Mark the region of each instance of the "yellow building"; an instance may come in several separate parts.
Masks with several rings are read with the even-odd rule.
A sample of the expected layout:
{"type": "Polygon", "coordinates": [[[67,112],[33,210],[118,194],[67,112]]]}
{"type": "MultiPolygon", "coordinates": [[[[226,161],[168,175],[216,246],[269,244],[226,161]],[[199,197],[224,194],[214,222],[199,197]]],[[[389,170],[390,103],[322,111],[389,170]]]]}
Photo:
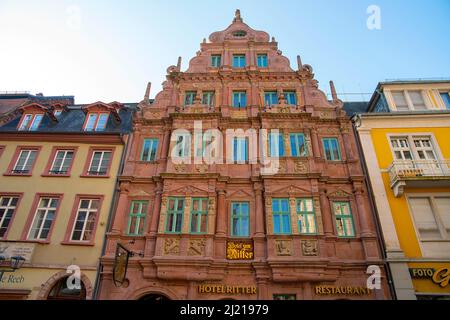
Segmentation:
{"type": "Polygon", "coordinates": [[[98,267],[115,192],[116,180],[131,124],[133,107],[116,103],[107,104],[98,102],[90,105],[65,106],[61,104],[45,105],[33,103],[20,108],[20,114],[0,128],[0,299],[93,299],[98,267]]]}
{"type": "Polygon", "coordinates": [[[367,113],[359,114],[353,117],[359,136],[362,152],[364,156],[384,240],[387,259],[396,293],[398,299],[450,299],[450,108],[450,81],[439,81],[396,81],[379,83],[375,92],[370,100],[367,113]]]}

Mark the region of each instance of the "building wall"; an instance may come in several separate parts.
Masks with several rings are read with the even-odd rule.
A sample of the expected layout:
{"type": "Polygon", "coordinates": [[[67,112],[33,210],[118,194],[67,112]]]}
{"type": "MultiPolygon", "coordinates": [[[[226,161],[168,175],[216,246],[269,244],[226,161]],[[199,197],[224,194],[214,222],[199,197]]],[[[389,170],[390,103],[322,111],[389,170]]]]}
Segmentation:
{"type": "MultiPolygon", "coordinates": [[[[364,153],[368,166],[370,178],[374,192],[382,229],[386,243],[386,247],[399,299],[415,299],[419,293],[446,294],[450,293],[450,286],[442,287],[432,282],[430,278],[421,278],[411,277],[408,268],[433,268],[437,270],[441,268],[448,268],[449,258],[448,241],[442,241],[432,256],[425,254],[415,227],[414,220],[408,201],[408,196],[417,195],[450,195],[450,188],[445,183],[439,186],[431,184],[420,187],[405,187],[403,196],[396,197],[392,189],[388,170],[394,159],[393,152],[390,145],[390,137],[414,134],[431,136],[438,159],[450,159],[450,146],[447,141],[450,134],[450,116],[445,114],[423,115],[397,115],[385,117],[365,115],[361,116],[361,124],[358,128],[364,153]]],[[[432,178],[427,178],[432,182],[432,178]]]]}
{"type": "MultiPolygon", "coordinates": [[[[42,290],[49,290],[44,286],[50,278],[62,271],[65,276],[66,268],[70,265],[78,265],[81,269],[82,274],[88,278],[91,295],[95,281],[96,273],[111,205],[116,179],[116,174],[119,168],[123,146],[119,144],[113,145],[115,149],[111,163],[110,174],[109,178],[91,178],[81,177],[88,155],[90,147],[104,146],[111,147],[111,144],[99,144],[55,142],[20,141],[0,141],[0,145],[5,147],[0,158],[0,167],[2,171],[0,177],[0,192],[19,193],[23,194],[10,226],[6,239],[1,239],[0,241],[11,241],[28,242],[23,237],[26,222],[30,215],[34,215],[35,212],[30,212],[37,193],[62,194],[59,210],[53,223],[53,229],[49,243],[43,243],[35,242],[35,246],[31,264],[27,262],[22,268],[13,273],[5,273],[3,277],[2,288],[7,289],[32,289],[29,299],[44,298],[42,290]],[[93,245],[86,245],[62,244],[68,231],[69,219],[74,208],[76,195],[101,195],[103,198],[93,245]],[[78,148],[75,157],[70,177],[43,177],[44,170],[51,155],[53,146],[73,146],[78,148]],[[31,177],[11,176],[3,175],[8,167],[17,147],[18,146],[41,146],[31,177]],[[18,283],[9,282],[10,276],[24,278],[18,283]]],[[[53,284],[50,280],[49,287],[53,284]]]]}

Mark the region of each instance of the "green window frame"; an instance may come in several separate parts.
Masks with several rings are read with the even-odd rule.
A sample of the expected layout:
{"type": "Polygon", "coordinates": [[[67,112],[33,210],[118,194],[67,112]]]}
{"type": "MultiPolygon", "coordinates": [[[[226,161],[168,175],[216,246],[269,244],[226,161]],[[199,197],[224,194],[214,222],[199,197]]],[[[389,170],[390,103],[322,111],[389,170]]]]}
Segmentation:
{"type": "Polygon", "coordinates": [[[272,198],[272,206],[273,234],[291,234],[291,223],[289,203],[289,198],[272,198]]]}
{"type": "Polygon", "coordinates": [[[273,294],[273,300],[296,300],[296,294],[273,294]]]}
{"type": "Polygon", "coordinates": [[[219,54],[215,54],[211,55],[211,66],[215,68],[219,68],[221,65],[221,55],[219,54]]]}
{"type": "Polygon", "coordinates": [[[297,99],[296,92],[294,91],[284,91],[284,95],[286,103],[286,104],[291,105],[297,105],[297,99]]]}
{"type": "Polygon", "coordinates": [[[324,150],[325,159],[331,161],[340,161],[341,159],[341,153],[338,140],[337,138],[322,138],[322,142],[324,150]]]}
{"type": "Polygon", "coordinates": [[[158,139],[154,138],[150,138],[148,139],[144,139],[141,154],[141,161],[145,161],[149,162],[157,160],[156,159],[158,147],[158,139]]]}
{"type": "Polygon", "coordinates": [[[205,105],[210,106],[214,106],[215,102],[215,92],[213,91],[204,91],[202,95],[202,104],[205,105]]]}
{"type": "Polygon", "coordinates": [[[300,198],[296,200],[296,205],[298,224],[298,230],[300,234],[317,234],[317,230],[316,215],[314,209],[313,199],[309,198],[300,198]]]}
{"type": "Polygon", "coordinates": [[[185,202],[185,198],[179,197],[169,197],[168,202],[166,222],[166,227],[165,229],[166,233],[181,233],[182,231],[184,212],[185,202]]]}
{"type": "Polygon", "coordinates": [[[249,202],[243,201],[245,202],[231,202],[231,236],[236,237],[250,237],[250,206],[249,202]]]}
{"type": "Polygon", "coordinates": [[[187,105],[193,105],[194,103],[195,98],[197,93],[196,91],[186,91],[185,93],[185,97],[184,104],[187,105]]]}
{"type": "Polygon", "coordinates": [[[337,201],[333,203],[333,210],[335,217],[336,226],[337,232],[338,237],[346,238],[351,237],[355,237],[355,229],[354,222],[350,202],[346,201],[337,201]]]}
{"type": "Polygon", "coordinates": [[[192,198],[191,201],[190,224],[190,233],[199,234],[203,234],[207,233],[208,217],[208,198],[192,198]]]}
{"type": "Polygon", "coordinates": [[[257,54],[257,66],[261,68],[267,68],[268,66],[268,59],[267,54],[257,54]]]}
{"type": "Polygon", "coordinates": [[[289,137],[290,137],[291,156],[296,157],[304,157],[308,156],[308,151],[305,138],[303,133],[290,133],[289,137]]]}
{"type": "Polygon", "coordinates": [[[132,200],[130,206],[129,217],[127,231],[127,235],[134,236],[144,236],[144,230],[146,219],[148,208],[148,201],[142,200],[132,200]]]}
{"type": "Polygon", "coordinates": [[[234,108],[237,108],[246,107],[247,103],[246,91],[234,91],[233,94],[233,99],[232,103],[234,108]]]}
{"type": "Polygon", "coordinates": [[[234,54],[233,57],[233,67],[236,68],[242,68],[246,67],[246,58],[245,54],[234,54]]]}

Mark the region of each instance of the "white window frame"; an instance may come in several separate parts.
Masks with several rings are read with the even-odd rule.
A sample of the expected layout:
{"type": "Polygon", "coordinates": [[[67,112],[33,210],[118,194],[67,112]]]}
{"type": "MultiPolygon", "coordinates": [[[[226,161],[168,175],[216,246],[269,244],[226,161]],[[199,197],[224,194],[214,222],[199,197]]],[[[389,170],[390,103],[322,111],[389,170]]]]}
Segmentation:
{"type": "MultiPolygon", "coordinates": [[[[110,162],[107,167],[107,169],[105,173],[100,175],[107,175],[108,170],[111,164],[112,158],[111,159],[112,153],[112,151],[108,150],[93,150],[90,162],[90,165],[89,165],[87,174],[89,175],[93,174],[91,172],[93,171],[99,173],[100,171],[98,170],[102,167],[102,163],[104,158],[104,154],[106,153],[110,153],[111,155],[109,161],[110,162]],[[96,153],[100,153],[98,152],[102,153],[102,154],[100,158],[97,170],[92,170],[92,164],[95,154],[96,153]]],[[[99,175],[101,174],[96,174],[99,175]]]]}
{"type": "MultiPolygon", "coordinates": [[[[80,198],[78,204],[77,213],[73,222],[73,224],[70,236],[70,241],[73,242],[79,242],[83,243],[95,241],[93,237],[95,236],[93,233],[91,239],[87,240],[82,240],[84,237],[86,230],[87,223],[89,219],[90,214],[93,213],[97,219],[98,215],[98,208],[94,209],[91,208],[93,201],[97,201],[100,202],[100,199],[80,198]],[[73,237],[76,225],[80,211],[86,212],[86,218],[85,218],[80,236],[80,240],[74,240],[73,237]],[[86,201],[85,200],[89,201],[89,205],[88,208],[80,208],[82,201],[86,201]]],[[[92,232],[96,231],[95,230],[95,225],[91,231],[92,232]]],[[[97,223],[97,221],[94,222],[97,223]]]]}
{"type": "MultiPolygon", "coordinates": [[[[13,213],[10,220],[5,232],[6,233],[10,227],[12,221],[12,217],[13,217],[17,209],[17,205],[19,200],[19,196],[9,195],[1,195],[0,193],[0,208],[5,210],[4,211],[3,217],[0,218],[0,228],[2,228],[7,215],[8,211],[12,209],[13,213]],[[5,205],[1,205],[2,201],[5,198],[9,198],[9,202],[5,205]],[[17,198],[15,199],[17,199],[16,205],[11,205],[13,199],[17,198]]],[[[0,236],[0,239],[4,238],[0,236]]]]}
{"type": "Polygon", "coordinates": [[[420,160],[414,142],[414,138],[429,138],[433,149],[436,156],[436,160],[443,160],[444,158],[437,142],[435,138],[433,133],[429,132],[409,133],[405,134],[401,133],[395,134],[387,134],[388,141],[392,156],[394,161],[399,160],[395,158],[394,148],[391,143],[391,138],[405,138],[408,140],[409,146],[412,156],[412,160],[420,160]]]}
{"type": "Polygon", "coordinates": [[[49,196],[49,197],[45,196],[41,196],[40,198],[39,196],[38,204],[35,210],[33,219],[28,231],[27,238],[29,240],[34,240],[43,241],[47,240],[50,234],[50,231],[55,220],[56,214],[57,209],[59,204],[60,198],[56,197],[49,196]],[[38,234],[36,238],[30,238],[33,227],[38,214],[39,210],[44,210],[45,212],[42,220],[43,220],[41,224],[38,229],[38,234]],[[41,236],[45,222],[46,222],[49,211],[53,211],[54,209],[55,214],[52,220],[52,222],[49,228],[49,231],[46,238],[42,239],[41,236]],[[43,199],[50,199],[49,203],[51,204],[54,199],[58,200],[57,201],[56,207],[40,207],[41,201],[43,199]]]}
{"type": "Polygon", "coordinates": [[[385,90],[384,92],[386,96],[388,96],[391,101],[391,109],[394,111],[398,111],[397,109],[397,103],[394,98],[393,92],[402,92],[406,100],[409,111],[414,111],[417,109],[415,109],[408,91],[420,91],[426,108],[425,110],[421,109],[416,110],[419,111],[424,111],[432,109],[432,106],[430,101],[428,97],[429,96],[425,94],[425,90],[420,88],[410,88],[406,89],[395,89],[385,90]]]}
{"type": "MultiPolygon", "coordinates": [[[[23,152],[29,152],[23,165],[21,170],[19,171],[24,171],[24,168],[28,166],[28,163],[30,158],[31,152],[35,152],[36,156],[37,155],[37,150],[31,149],[21,149],[18,157],[16,160],[16,162],[12,170],[14,172],[18,170],[17,166],[23,152]]],[[[31,172],[33,164],[31,164],[30,168],[28,173],[31,172]]],[[[33,162],[34,161],[36,161],[36,157],[35,155],[33,162]]]]}
{"type": "MultiPolygon", "coordinates": [[[[64,166],[64,162],[66,161],[68,152],[72,152],[72,156],[71,163],[73,160],[74,150],[70,149],[58,149],[60,150],[56,150],[52,164],[50,168],[50,173],[55,173],[55,171],[61,172],[61,170],[64,166]],[[62,161],[60,166],[57,171],[55,168],[54,169],[56,159],[59,152],[64,152],[63,160],[62,161]]],[[[70,168],[71,164],[70,162],[67,169],[67,171],[63,174],[67,174],[70,168]]]]}

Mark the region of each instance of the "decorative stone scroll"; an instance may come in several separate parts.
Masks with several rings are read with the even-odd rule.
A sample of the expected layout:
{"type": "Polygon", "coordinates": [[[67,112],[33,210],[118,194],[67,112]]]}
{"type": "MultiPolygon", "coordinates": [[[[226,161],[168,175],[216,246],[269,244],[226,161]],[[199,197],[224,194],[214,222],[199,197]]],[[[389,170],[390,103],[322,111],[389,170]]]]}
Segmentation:
{"type": "Polygon", "coordinates": [[[180,240],[178,239],[166,238],[164,244],[164,255],[178,255],[179,253],[179,248],[180,240]]]}
{"type": "Polygon", "coordinates": [[[188,255],[193,256],[200,256],[204,255],[206,242],[205,243],[205,239],[199,239],[195,240],[190,240],[189,242],[188,255]]]}
{"type": "Polygon", "coordinates": [[[302,252],[304,256],[317,256],[318,254],[318,242],[315,240],[302,240],[301,242],[302,252]]]}

